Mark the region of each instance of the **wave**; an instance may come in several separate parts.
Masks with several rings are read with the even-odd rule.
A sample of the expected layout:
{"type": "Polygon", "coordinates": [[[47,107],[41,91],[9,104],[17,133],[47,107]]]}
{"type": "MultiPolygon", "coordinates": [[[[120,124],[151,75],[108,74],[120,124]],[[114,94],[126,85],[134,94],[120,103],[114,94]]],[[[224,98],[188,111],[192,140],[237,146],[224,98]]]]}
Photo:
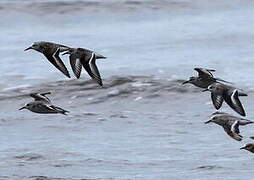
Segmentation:
{"type": "Polygon", "coordinates": [[[4,1],[0,4],[0,10],[10,10],[26,12],[41,13],[47,13],[51,14],[54,13],[63,14],[80,11],[81,12],[94,11],[98,12],[98,10],[108,10],[113,12],[125,10],[151,9],[160,9],[171,8],[169,9],[182,8],[191,7],[191,1],[181,0],[123,0],[106,0],[108,1],[100,0],[93,1],[91,0],[75,0],[71,1],[61,0],[53,0],[48,1],[40,0],[36,1],[28,0],[24,2],[17,0],[12,2],[4,1]]]}
{"type": "Polygon", "coordinates": [[[119,76],[113,76],[109,78],[104,80],[104,86],[102,87],[98,86],[93,80],[77,80],[75,79],[67,81],[54,81],[31,86],[24,86],[15,88],[11,88],[0,92],[0,101],[6,100],[17,99],[21,99],[28,96],[30,93],[39,92],[45,92],[50,91],[57,96],[62,97],[67,97],[72,101],[76,99],[86,97],[89,103],[100,103],[106,101],[111,98],[125,98],[132,97],[136,101],[146,98],[147,99],[151,99],[159,97],[165,94],[174,93],[191,93],[200,92],[200,89],[193,86],[183,86],[182,83],[185,80],[171,80],[164,78],[158,78],[151,76],[127,76],[123,77],[119,76]]]}

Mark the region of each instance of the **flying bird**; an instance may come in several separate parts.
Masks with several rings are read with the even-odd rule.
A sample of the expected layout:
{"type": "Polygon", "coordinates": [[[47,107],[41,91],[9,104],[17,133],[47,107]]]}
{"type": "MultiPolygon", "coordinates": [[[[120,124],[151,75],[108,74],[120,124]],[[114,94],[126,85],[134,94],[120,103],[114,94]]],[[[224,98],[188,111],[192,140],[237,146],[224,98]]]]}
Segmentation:
{"type": "Polygon", "coordinates": [[[194,85],[200,88],[206,88],[210,85],[218,81],[220,81],[230,83],[226,81],[219,78],[215,78],[212,73],[213,72],[215,72],[216,71],[212,69],[198,68],[194,68],[194,70],[198,72],[198,76],[194,76],[190,77],[188,81],[183,82],[183,84],[189,83],[194,85]]]}
{"type": "Polygon", "coordinates": [[[211,93],[211,98],[214,106],[217,110],[221,107],[224,100],[233,110],[243,116],[246,116],[244,109],[239,99],[239,96],[247,96],[247,94],[243,92],[240,92],[239,90],[232,86],[227,85],[220,83],[214,83],[210,85],[209,85],[207,89],[203,90],[204,91],[210,91],[211,93]]]}
{"type": "Polygon", "coordinates": [[[242,136],[240,134],[239,126],[243,126],[245,125],[254,123],[254,121],[251,121],[247,119],[241,118],[231,115],[227,113],[221,112],[216,112],[212,114],[211,118],[207,121],[204,123],[207,124],[212,122],[223,127],[224,131],[232,138],[238,141],[240,141],[242,140],[242,136]]]}
{"type": "Polygon", "coordinates": [[[35,42],[29,47],[24,50],[26,51],[32,49],[41,53],[59,70],[65,75],[69,78],[70,78],[70,75],[66,67],[61,59],[60,60],[59,53],[60,53],[65,51],[69,49],[69,47],[62,45],[50,42],[40,41],[39,42],[35,42]]]}
{"type": "Polygon", "coordinates": [[[58,114],[58,113],[66,115],[69,111],[67,111],[61,108],[54,105],[52,105],[50,99],[45,95],[52,94],[49,92],[45,92],[47,93],[33,93],[29,95],[33,98],[34,98],[34,101],[31,102],[26,104],[26,105],[20,108],[19,110],[26,109],[30,110],[31,111],[36,113],[47,114],[58,114]]]}
{"type": "Polygon", "coordinates": [[[101,86],[103,85],[101,77],[98,69],[96,63],[96,59],[103,59],[107,58],[93,51],[87,49],[81,48],[70,48],[62,55],[69,54],[69,60],[73,71],[76,77],[76,78],[80,78],[81,71],[83,66],[91,78],[93,79],[101,86]]]}

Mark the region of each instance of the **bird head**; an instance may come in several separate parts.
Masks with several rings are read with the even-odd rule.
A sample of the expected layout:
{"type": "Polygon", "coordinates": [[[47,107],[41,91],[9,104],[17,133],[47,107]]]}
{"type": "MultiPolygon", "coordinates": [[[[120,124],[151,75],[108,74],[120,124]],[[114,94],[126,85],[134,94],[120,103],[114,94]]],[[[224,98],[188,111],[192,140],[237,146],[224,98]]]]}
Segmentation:
{"type": "Polygon", "coordinates": [[[194,77],[190,77],[188,81],[183,82],[182,84],[185,84],[194,82],[196,78],[194,77]]]}
{"type": "Polygon", "coordinates": [[[254,152],[254,144],[248,143],[250,144],[246,144],[243,148],[242,146],[240,149],[244,149],[250,151],[250,152],[254,152]]]}
{"type": "Polygon", "coordinates": [[[218,116],[214,115],[213,115],[209,120],[204,123],[207,124],[212,122],[217,123],[219,120],[218,116]]]}
{"type": "Polygon", "coordinates": [[[31,104],[29,103],[28,104],[24,104],[26,105],[22,107],[18,110],[29,109],[31,108],[31,104]]]}
{"type": "Polygon", "coordinates": [[[32,49],[37,51],[42,52],[42,49],[41,42],[34,42],[32,45],[24,50],[25,51],[32,49]]]}

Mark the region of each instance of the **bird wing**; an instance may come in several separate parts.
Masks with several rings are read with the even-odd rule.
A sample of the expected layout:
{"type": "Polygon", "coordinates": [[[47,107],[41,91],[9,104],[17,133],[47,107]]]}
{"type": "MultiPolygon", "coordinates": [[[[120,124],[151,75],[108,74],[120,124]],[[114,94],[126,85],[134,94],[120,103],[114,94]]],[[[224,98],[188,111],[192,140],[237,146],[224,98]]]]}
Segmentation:
{"type": "Polygon", "coordinates": [[[45,52],[43,53],[48,60],[59,70],[68,77],[70,78],[69,72],[68,71],[66,67],[62,61],[59,56],[60,50],[60,48],[58,48],[53,54],[49,53],[45,53],[45,52]]]}
{"type": "Polygon", "coordinates": [[[230,96],[230,94],[226,94],[224,98],[227,104],[234,110],[238,113],[243,116],[246,116],[244,109],[240,101],[238,96],[238,92],[236,88],[230,96]]]}
{"type": "Polygon", "coordinates": [[[239,125],[245,125],[254,123],[254,121],[248,120],[249,119],[240,118],[239,121],[239,125]]]}
{"type": "MultiPolygon", "coordinates": [[[[224,130],[229,136],[238,141],[241,141],[242,139],[242,137],[239,133],[238,135],[239,131],[239,130],[236,124],[235,126],[234,124],[230,127],[229,125],[225,125],[223,126],[224,130]],[[232,126],[234,131],[230,130],[232,129],[232,126]]],[[[237,121],[236,122],[237,124],[237,121]]]]}
{"type": "Polygon", "coordinates": [[[70,112],[59,107],[52,105],[51,105],[48,107],[54,110],[59,113],[66,115],[65,113],[66,113],[70,112]]]}
{"type": "Polygon", "coordinates": [[[214,78],[215,80],[227,83],[232,84],[232,82],[227,81],[220,78],[216,78],[218,77],[214,78]]]}
{"type": "Polygon", "coordinates": [[[38,93],[31,93],[30,96],[34,98],[34,101],[43,101],[49,103],[51,102],[49,98],[45,96],[48,94],[52,94],[49,92],[45,92],[47,93],[40,93],[42,94],[38,93]]]}
{"type": "Polygon", "coordinates": [[[71,66],[72,69],[77,79],[81,78],[80,77],[81,72],[82,68],[82,65],[79,58],[77,58],[75,54],[70,54],[69,58],[71,66]]]}
{"type": "Polygon", "coordinates": [[[234,121],[234,122],[231,126],[231,131],[237,134],[241,133],[240,132],[239,127],[239,121],[234,121]]]}
{"type": "MultiPolygon", "coordinates": [[[[88,74],[89,74],[92,79],[93,79],[101,86],[103,85],[100,75],[100,74],[96,65],[95,61],[96,59],[94,51],[91,56],[91,57],[88,62],[84,60],[82,60],[80,61],[84,62],[83,66],[86,70],[88,74]]],[[[81,57],[84,58],[86,57],[81,57]]]]}
{"type": "Polygon", "coordinates": [[[46,103],[43,101],[37,103],[35,108],[36,110],[36,112],[46,114],[58,113],[55,109],[51,107],[50,103],[46,103]]]}
{"type": "Polygon", "coordinates": [[[206,78],[210,78],[214,76],[212,75],[214,74],[210,73],[216,71],[212,69],[198,68],[194,68],[194,71],[195,69],[198,73],[199,77],[206,78]]]}
{"type": "Polygon", "coordinates": [[[221,105],[222,107],[223,100],[223,96],[221,95],[216,94],[212,92],[211,94],[211,98],[214,106],[217,110],[220,109],[221,105]]]}

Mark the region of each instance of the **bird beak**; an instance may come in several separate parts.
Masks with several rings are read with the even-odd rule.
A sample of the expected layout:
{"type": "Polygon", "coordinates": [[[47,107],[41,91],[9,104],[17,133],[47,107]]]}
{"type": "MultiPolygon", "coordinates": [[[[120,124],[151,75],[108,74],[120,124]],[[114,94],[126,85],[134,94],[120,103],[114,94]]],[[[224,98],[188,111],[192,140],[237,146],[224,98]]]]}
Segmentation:
{"type": "Polygon", "coordinates": [[[209,120],[204,123],[207,124],[213,121],[209,120]]]}
{"type": "Polygon", "coordinates": [[[189,81],[186,81],[181,84],[183,85],[187,83],[189,83],[189,81]]]}
{"type": "Polygon", "coordinates": [[[246,149],[245,145],[244,147],[239,148],[241,149],[246,149]]]}
{"type": "Polygon", "coordinates": [[[205,89],[203,90],[202,91],[202,92],[209,91],[209,89],[205,89]]]}
{"type": "Polygon", "coordinates": [[[30,49],[34,49],[31,47],[26,48],[24,51],[26,51],[30,49]]]}
{"type": "Polygon", "coordinates": [[[18,110],[26,109],[26,106],[22,107],[18,110]]]}

